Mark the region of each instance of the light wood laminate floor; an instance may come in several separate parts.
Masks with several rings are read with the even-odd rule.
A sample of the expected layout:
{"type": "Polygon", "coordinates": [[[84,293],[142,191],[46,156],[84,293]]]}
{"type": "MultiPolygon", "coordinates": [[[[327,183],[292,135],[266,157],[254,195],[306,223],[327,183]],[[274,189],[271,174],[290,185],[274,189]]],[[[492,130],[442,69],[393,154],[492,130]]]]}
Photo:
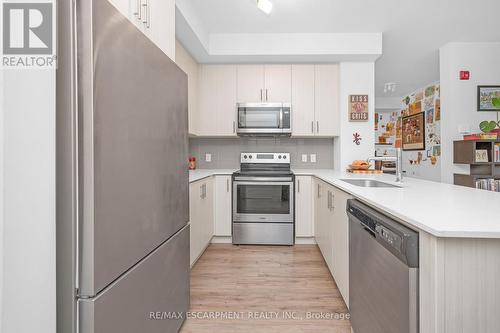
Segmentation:
{"type": "Polygon", "coordinates": [[[282,333],[299,332],[321,332],[350,333],[350,320],[338,319],[338,316],[344,316],[349,312],[317,246],[313,245],[298,245],[291,247],[253,246],[235,246],[227,244],[211,244],[191,271],[191,312],[183,326],[181,333],[204,332],[224,333],[241,332],[278,332],[282,333]],[[331,317],[322,319],[307,318],[307,312],[331,317]],[[214,319],[217,315],[228,317],[214,319]]]}

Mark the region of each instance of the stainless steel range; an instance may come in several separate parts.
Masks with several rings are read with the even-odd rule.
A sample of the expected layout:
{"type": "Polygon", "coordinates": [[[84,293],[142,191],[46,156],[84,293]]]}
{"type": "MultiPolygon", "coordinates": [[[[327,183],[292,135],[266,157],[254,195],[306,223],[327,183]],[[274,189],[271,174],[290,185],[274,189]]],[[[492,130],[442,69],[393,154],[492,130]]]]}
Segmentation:
{"type": "Polygon", "coordinates": [[[294,245],[294,176],[290,169],[290,153],[241,153],[240,164],[240,171],[233,173],[233,221],[232,226],[233,244],[258,244],[281,245],[294,245]]]}

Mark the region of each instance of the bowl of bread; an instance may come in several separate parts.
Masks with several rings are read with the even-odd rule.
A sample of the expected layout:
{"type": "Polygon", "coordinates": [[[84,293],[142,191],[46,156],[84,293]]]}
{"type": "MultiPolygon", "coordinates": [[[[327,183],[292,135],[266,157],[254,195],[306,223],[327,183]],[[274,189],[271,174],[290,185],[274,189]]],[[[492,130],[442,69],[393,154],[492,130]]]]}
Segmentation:
{"type": "Polygon", "coordinates": [[[370,168],[370,164],[365,160],[354,160],[350,166],[349,166],[351,170],[367,170],[370,168]]]}

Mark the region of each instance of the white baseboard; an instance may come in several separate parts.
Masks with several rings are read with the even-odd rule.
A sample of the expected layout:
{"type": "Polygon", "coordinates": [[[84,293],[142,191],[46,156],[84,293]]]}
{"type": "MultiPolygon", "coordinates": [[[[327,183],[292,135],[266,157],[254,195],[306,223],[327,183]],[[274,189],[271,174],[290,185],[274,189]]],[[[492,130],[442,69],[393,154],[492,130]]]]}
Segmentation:
{"type": "Polygon", "coordinates": [[[307,245],[316,244],[315,238],[313,237],[296,237],[295,240],[295,244],[300,245],[307,245]]]}
{"type": "Polygon", "coordinates": [[[213,236],[211,242],[211,243],[222,244],[232,244],[232,237],[230,236],[213,236]]]}

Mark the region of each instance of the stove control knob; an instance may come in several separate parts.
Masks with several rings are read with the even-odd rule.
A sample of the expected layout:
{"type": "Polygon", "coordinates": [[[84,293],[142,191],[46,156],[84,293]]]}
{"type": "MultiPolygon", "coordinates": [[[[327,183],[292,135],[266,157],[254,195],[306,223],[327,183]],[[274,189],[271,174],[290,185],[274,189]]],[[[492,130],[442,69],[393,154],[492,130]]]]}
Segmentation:
{"type": "Polygon", "coordinates": [[[283,155],[283,159],[286,159],[287,158],[286,155],[283,155]]]}
{"type": "Polygon", "coordinates": [[[249,155],[249,158],[252,159],[252,155],[249,155]]]}
{"type": "Polygon", "coordinates": [[[278,155],[278,158],[281,159],[283,157],[280,155],[278,155]]]}
{"type": "Polygon", "coordinates": [[[247,155],[242,156],[245,158],[243,159],[247,159],[247,155]]]}

